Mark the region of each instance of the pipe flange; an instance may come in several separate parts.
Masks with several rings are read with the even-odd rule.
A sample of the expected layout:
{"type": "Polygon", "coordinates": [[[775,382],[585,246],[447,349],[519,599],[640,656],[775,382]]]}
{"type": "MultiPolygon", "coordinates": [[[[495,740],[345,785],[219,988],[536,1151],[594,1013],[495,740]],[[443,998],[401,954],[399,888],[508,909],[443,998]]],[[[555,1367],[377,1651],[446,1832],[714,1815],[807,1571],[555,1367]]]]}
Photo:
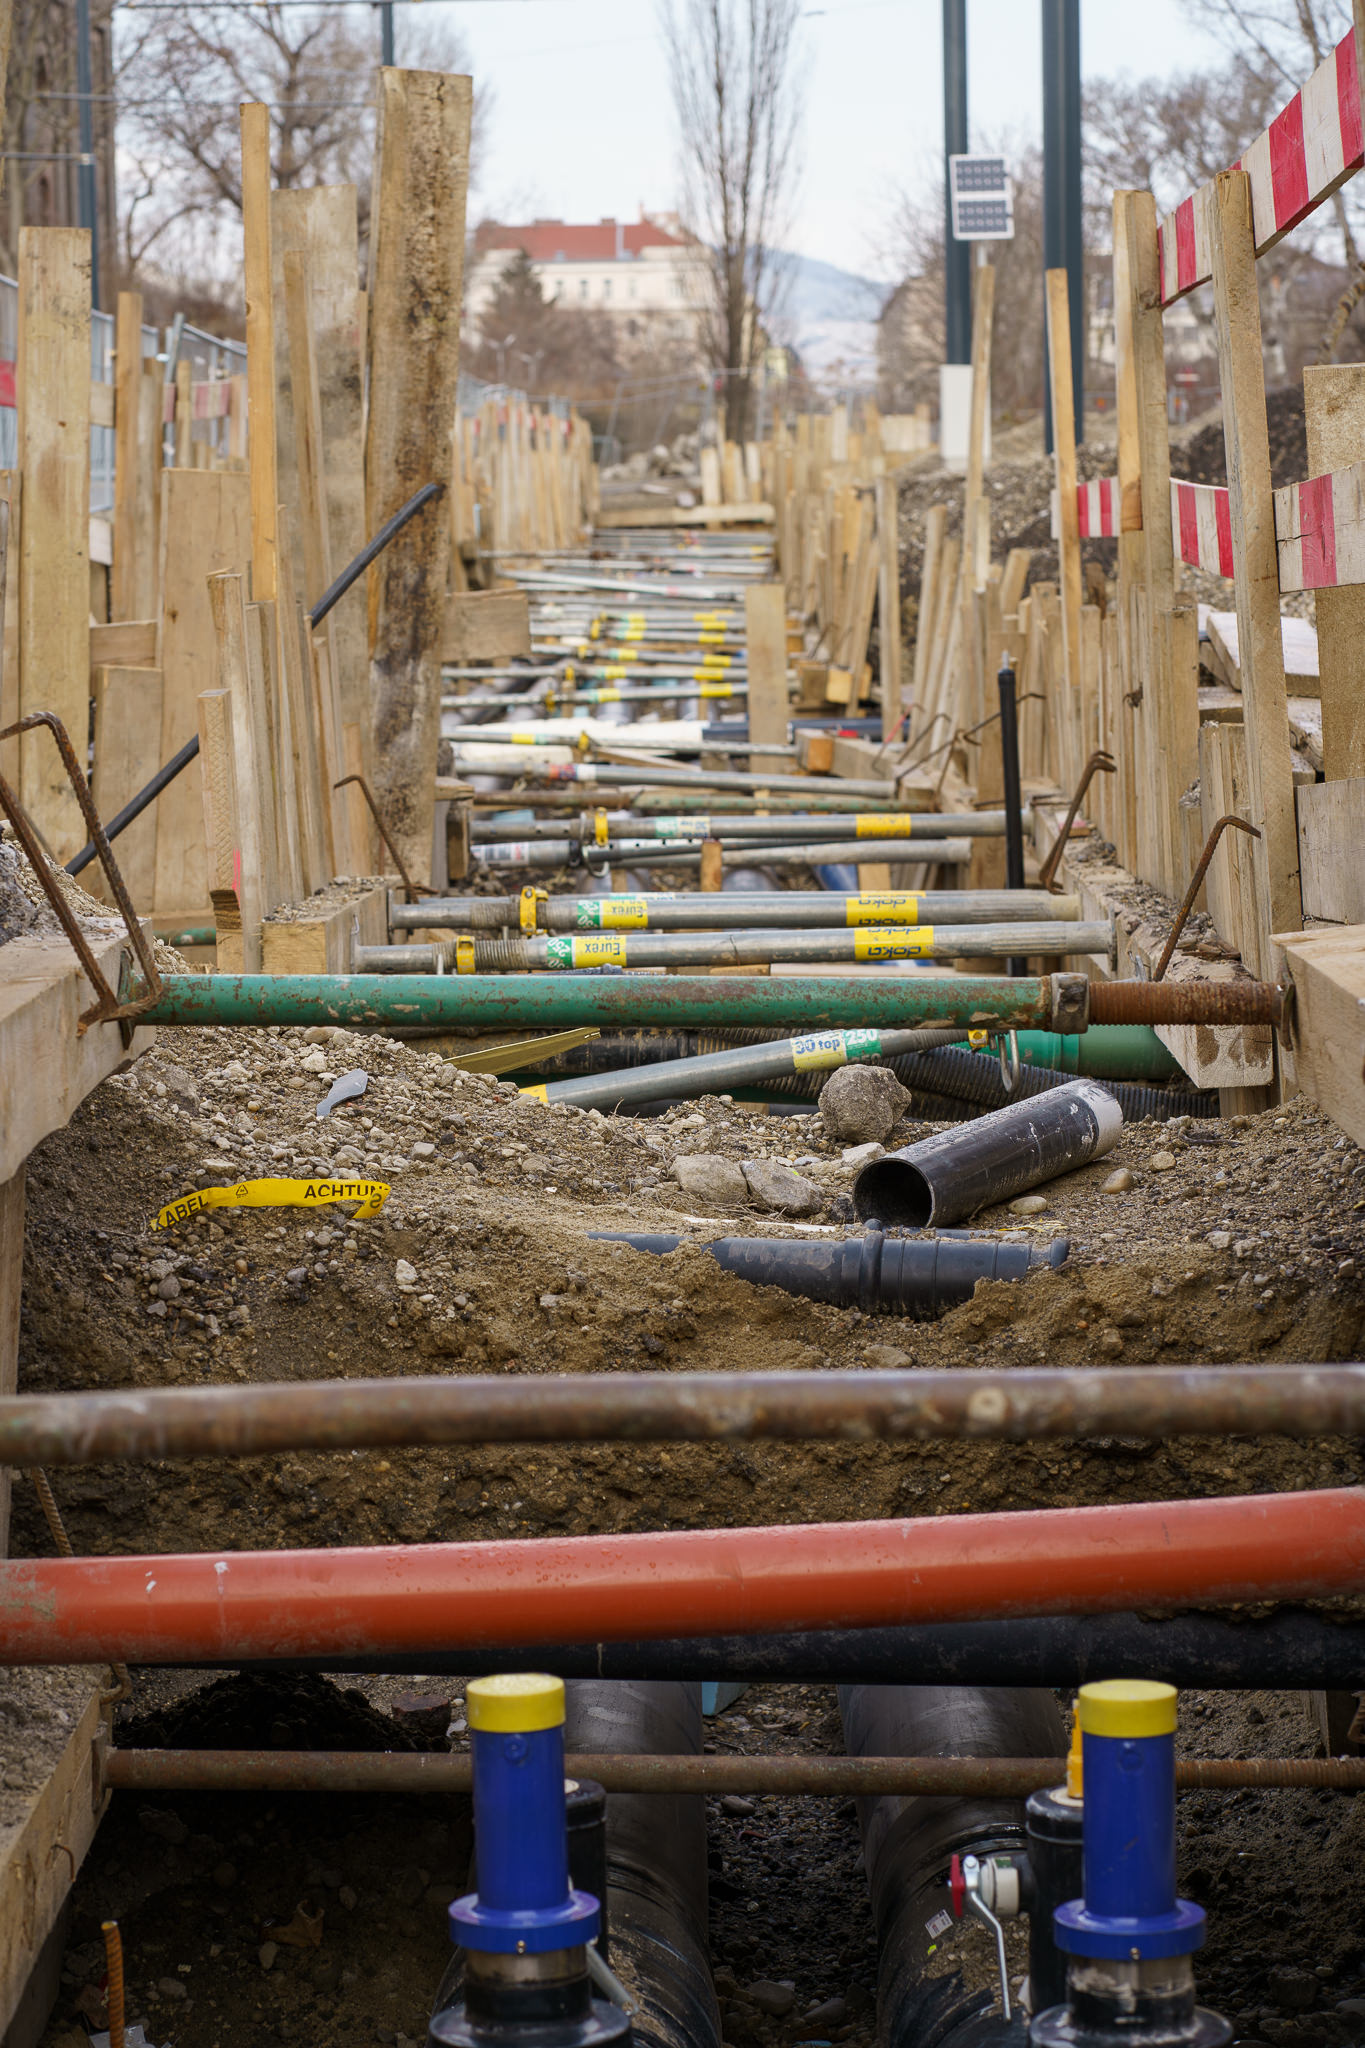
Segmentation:
{"type": "Polygon", "coordinates": [[[1085,975],[1071,973],[1050,975],[1051,1005],[1050,1029],[1060,1035],[1067,1036],[1083,1033],[1088,1027],[1090,1002],[1090,982],[1085,975]]]}

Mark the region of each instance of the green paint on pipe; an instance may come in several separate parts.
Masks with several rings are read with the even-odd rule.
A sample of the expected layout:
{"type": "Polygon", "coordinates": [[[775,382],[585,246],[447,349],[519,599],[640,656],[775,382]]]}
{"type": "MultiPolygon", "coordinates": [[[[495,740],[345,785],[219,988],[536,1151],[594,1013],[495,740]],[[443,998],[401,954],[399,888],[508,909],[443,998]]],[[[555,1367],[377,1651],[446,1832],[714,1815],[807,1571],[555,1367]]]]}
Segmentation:
{"type": "Polygon", "coordinates": [[[160,999],[139,1021],[164,1025],[359,1025],[561,1029],[579,1026],[770,1026],[802,1031],[868,1027],[1045,1028],[1050,1020],[1052,991],[1047,977],[749,977],[621,975],[326,976],[165,975],[160,999]]]}
{"type": "Polygon", "coordinates": [[[1167,1080],[1183,1070],[1150,1026],[1117,1026],[1092,1026],[1081,1036],[1066,1036],[1049,1032],[1020,1032],[1017,1039],[1021,1060],[1030,1065],[1093,1078],[1154,1082],[1167,1080]]]}

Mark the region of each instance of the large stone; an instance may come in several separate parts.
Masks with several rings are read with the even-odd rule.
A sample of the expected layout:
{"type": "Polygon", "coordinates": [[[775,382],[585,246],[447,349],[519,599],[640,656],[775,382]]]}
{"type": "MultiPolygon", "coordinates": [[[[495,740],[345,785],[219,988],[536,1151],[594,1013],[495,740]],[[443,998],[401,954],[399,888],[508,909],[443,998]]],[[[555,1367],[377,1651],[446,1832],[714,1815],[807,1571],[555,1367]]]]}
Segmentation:
{"type": "Polygon", "coordinates": [[[743,1161],[742,1174],[751,1195],[768,1208],[787,1215],[809,1215],[821,1209],[825,1198],[822,1190],[814,1183],[781,1163],[764,1159],[743,1161]]]}
{"type": "Polygon", "coordinates": [[[908,1092],[888,1069],[873,1066],[853,1065],[836,1070],[825,1083],[819,1098],[819,1111],[823,1124],[832,1137],[848,1145],[885,1140],[902,1115],[911,1098],[908,1092]]]}
{"type": "Polygon", "coordinates": [[[699,1153],[682,1155],[675,1160],[673,1170],[681,1190],[693,1201],[725,1210],[743,1206],[747,1200],[748,1190],[745,1175],[737,1163],[719,1155],[699,1153]]]}

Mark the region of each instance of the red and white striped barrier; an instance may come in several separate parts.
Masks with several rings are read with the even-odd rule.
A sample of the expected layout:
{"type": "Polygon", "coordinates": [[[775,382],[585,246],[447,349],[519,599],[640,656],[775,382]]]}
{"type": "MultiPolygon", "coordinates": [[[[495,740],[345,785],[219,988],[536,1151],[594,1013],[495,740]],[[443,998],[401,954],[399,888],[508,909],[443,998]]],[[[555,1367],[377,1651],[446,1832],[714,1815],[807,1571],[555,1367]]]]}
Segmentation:
{"type": "MultiPolygon", "coordinates": [[[[1081,538],[1100,537],[1117,537],[1123,529],[1121,522],[1122,509],[1120,486],[1117,478],[1103,478],[1077,484],[1078,530],[1081,538]]],[[[1055,486],[1050,498],[1052,538],[1059,539],[1059,497],[1055,486]]]]}
{"type": "MultiPolygon", "coordinates": [[[[1259,256],[1322,202],[1365,161],[1362,132],[1361,95],[1354,29],[1350,31],[1233,167],[1245,170],[1250,180],[1254,243],[1259,256]]],[[[1205,184],[1163,219],[1157,231],[1162,302],[1165,306],[1210,278],[1212,266],[1205,214],[1214,187],[1205,184]]]]}
{"type": "Polygon", "coordinates": [[[1365,462],[1275,491],[1275,517],[1280,590],[1285,592],[1365,584],[1365,462]]]}
{"type": "Polygon", "coordinates": [[[1227,578],[1234,574],[1229,492],[1227,487],[1203,485],[1172,479],[1171,484],[1171,508],[1173,540],[1176,554],[1181,561],[1227,578]]]}

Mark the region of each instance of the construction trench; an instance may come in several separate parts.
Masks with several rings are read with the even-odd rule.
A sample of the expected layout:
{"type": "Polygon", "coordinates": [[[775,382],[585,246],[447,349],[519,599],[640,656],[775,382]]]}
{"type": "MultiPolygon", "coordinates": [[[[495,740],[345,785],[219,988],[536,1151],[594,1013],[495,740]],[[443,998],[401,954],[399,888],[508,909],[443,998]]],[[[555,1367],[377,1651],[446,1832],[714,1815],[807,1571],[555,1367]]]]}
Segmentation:
{"type": "MultiPolygon", "coordinates": [[[[117,498],[103,616],[87,623],[89,503],[44,483],[54,448],[88,469],[89,341],[77,230],[25,230],[24,335],[55,319],[68,354],[28,358],[0,783],[0,1469],[0,2012],[6,2048],[269,2048],[272,2043],[942,2048],[1065,2041],[1348,2048],[1365,2034],[1365,1133],[1365,927],[1349,614],[1314,596],[1293,422],[1266,419],[1253,265],[1268,242],[1252,167],[1215,179],[1170,278],[1149,195],[1115,195],[1118,434],[1077,461],[1063,317],[1051,321],[1055,460],[986,461],[978,406],[964,478],[940,464],[926,417],[778,410],[761,440],[704,442],[672,505],[601,478],[585,421],[511,398],[456,412],[461,256],[469,82],[385,69],[367,357],[357,336],[355,192],[271,193],[263,109],[242,109],[248,324],[245,406],[184,379],[151,438],[125,380],[108,402],[128,487],[117,498]],[[1211,275],[1218,290],[1224,417],[1182,444],[1167,423],[1160,308],[1211,275]],[[155,489],[164,521],[155,570],[132,505],[155,489]],[[34,403],[65,372],[88,409],[34,403]]],[[[1299,414],[1323,467],[1322,410],[1365,402],[1365,370],[1308,371],[1299,414]]],[[[989,386],[993,271],[977,271],[973,372],[989,386]]]]}

